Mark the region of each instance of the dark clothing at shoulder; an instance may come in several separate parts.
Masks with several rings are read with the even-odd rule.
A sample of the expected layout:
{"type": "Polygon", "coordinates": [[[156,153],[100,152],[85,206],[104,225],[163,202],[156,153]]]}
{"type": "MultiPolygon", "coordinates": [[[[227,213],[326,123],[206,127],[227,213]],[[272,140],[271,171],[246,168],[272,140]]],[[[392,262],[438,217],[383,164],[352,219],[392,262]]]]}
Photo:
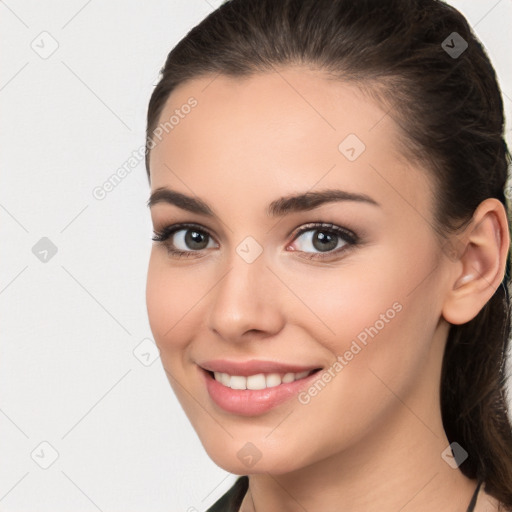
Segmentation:
{"type": "Polygon", "coordinates": [[[240,476],[235,482],[231,488],[217,501],[207,510],[204,512],[238,512],[248,488],[248,476],[240,476]]]}

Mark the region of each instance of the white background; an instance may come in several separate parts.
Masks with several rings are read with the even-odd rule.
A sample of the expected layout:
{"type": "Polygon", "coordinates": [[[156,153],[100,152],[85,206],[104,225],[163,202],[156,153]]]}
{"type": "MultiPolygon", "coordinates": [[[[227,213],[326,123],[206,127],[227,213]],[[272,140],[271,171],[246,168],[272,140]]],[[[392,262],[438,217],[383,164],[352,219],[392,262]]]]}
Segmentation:
{"type": "MultiPolygon", "coordinates": [[[[92,194],[144,144],[146,106],[160,70],[170,49],[220,2],[201,0],[102,1],[78,0],[46,2],[8,0],[0,4],[2,63],[0,70],[1,151],[0,224],[2,235],[0,275],[0,512],[203,511],[230,487],[235,478],[210,461],[172,392],[158,358],[147,367],[132,353],[147,353],[152,339],[145,306],[145,281],[152,234],[147,202],[149,191],[143,160],[101,201],[92,194]],[[42,237],[50,238],[58,253],[42,263],[31,250],[42,237]],[[53,43],[59,46],[49,58],[41,58],[32,47],[48,52],[53,43]],[[53,449],[59,456],[47,470],[39,466],[50,463],[53,449]]],[[[461,0],[450,2],[465,14],[487,49],[498,72],[508,116],[507,137],[511,146],[512,68],[510,59],[512,0],[461,0]]]]}

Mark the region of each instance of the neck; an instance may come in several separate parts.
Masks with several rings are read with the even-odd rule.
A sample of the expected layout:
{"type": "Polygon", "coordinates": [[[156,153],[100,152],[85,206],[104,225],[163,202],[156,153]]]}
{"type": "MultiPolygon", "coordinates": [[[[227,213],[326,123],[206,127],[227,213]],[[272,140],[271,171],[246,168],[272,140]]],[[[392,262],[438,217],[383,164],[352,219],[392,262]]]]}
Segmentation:
{"type": "Polygon", "coordinates": [[[352,512],[363,510],[367,512],[395,512],[399,510],[421,512],[430,512],[434,510],[449,510],[455,512],[466,512],[477,483],[465,477],[459,469],[452,469],[440,456],[449,443],[445,436],[434,437],[430,443],[426,443],[424,437],[416,440],[410,435],[392,435],[388,432],[379,442],[371,443],[366,439],[348,450],[293,473],[280,475],[254,474],[249,477],[249,488],[240,512],[248,512],[313,510],[352,512]]]}
{"type": "Polygon", "coordinates": [[[396,404],[379,421],[346,448],[290,473],[282,474],[252,474],[249,478],[249,487],[239,512],[316,510],[346,512],[393,512],[400,511],[430,512],[434,510],[449,510],[453,512],[466,512],[477,484],[476,480],[469,479],[457,468],[453,468],[440,456],[449,444],[442,423],[438,391],[432,389],[432,372],[426,364],[425,375],[415,392],[396,400],[396,404]]]}

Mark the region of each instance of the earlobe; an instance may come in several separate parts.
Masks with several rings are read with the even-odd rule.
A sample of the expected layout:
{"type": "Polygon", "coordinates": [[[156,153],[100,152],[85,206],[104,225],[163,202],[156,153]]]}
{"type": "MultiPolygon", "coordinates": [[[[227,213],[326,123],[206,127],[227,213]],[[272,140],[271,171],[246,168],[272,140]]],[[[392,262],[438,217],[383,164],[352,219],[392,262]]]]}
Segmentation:
{"type": "Polygon", "coordinates": [[[450,288],[447,293],[442,313],[445,320],[453,324],[463,324],[474,318],[493,295],[503,279],[510,242],[507,214],[502,203],[496,199],[490,198],[482,202],[475,211],[471,222],[464,231],[462,238],[465,246],[456,260],[452,262],[454,274],[449,283],[450,288]]]}

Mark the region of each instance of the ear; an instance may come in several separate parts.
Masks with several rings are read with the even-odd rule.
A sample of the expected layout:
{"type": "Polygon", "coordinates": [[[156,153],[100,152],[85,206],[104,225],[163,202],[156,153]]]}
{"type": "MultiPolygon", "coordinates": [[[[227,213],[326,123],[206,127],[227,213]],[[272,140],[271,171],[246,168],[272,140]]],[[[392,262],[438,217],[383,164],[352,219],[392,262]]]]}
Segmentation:
{"type": "Polygon", "coordinates": [[[507,213],[502,203],[493,197],[481,202],[475,211],[471,222],[465,229],[463,234],[457,236],[457,255],[452,258],[452,273],[449,283],[450,288],[446,296],[442,312],[444,318],[452,324],[462,324],[468,322],[476,316],[493,295],[502,282],[506,266],[506,260],[510,244],[510,240],[507,213]]]}

